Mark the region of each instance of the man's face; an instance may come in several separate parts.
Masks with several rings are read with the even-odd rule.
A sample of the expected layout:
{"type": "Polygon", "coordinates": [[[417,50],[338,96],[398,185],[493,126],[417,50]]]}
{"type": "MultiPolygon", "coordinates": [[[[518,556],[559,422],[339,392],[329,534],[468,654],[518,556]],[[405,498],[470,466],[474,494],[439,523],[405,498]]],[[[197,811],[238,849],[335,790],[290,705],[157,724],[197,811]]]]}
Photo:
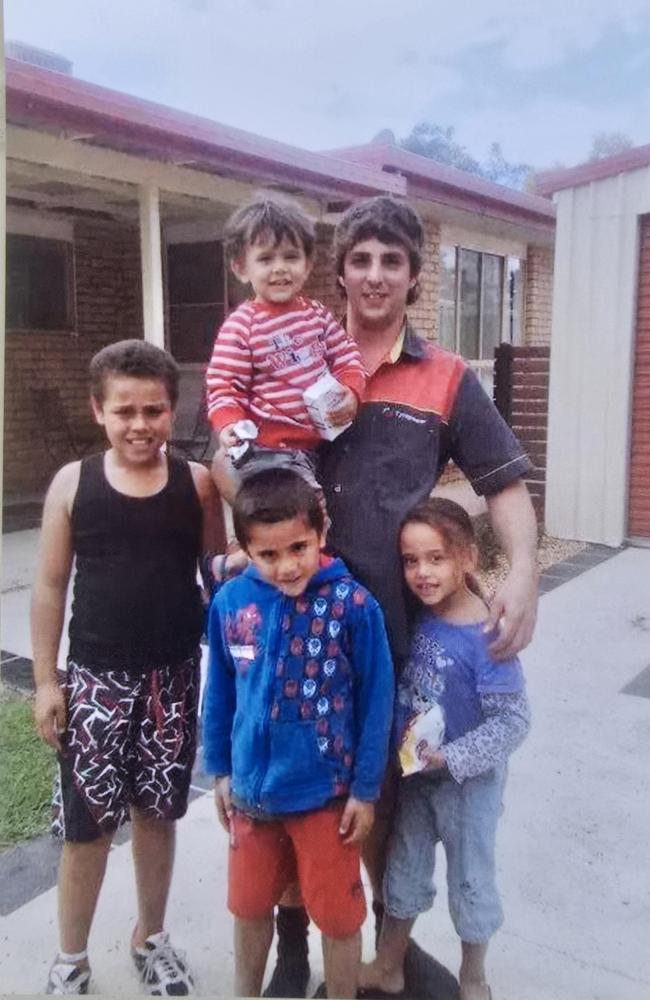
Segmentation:
{"type": "Polygon", "coordinates": [[[401,244],[386,244],[373,237],[358,243],[346,254],[343,264],[343,274],[340,280],[346,291],[348,302],[348,314],[352,328],[383,330],[395,323],[401,323],[405,312],[407,294],[417,279],[411,273],[408,253],[401,244]]]}

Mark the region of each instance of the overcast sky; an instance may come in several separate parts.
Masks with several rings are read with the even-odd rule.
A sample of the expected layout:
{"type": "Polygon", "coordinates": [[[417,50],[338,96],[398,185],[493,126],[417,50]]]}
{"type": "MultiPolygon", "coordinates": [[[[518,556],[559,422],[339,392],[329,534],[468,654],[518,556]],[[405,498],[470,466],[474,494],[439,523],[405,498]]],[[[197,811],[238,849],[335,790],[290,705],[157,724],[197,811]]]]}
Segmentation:
{"type": "Polygon", "coordinates": [[[459,140],[479,159],[486,157],[490,141],[500,141],[506,158],[542,167],[559,162],[569,165],[585,159],[596,131],[626,132],[637,144],[650,143],[650,5],[647,0],[470,0],[460,3],[425,0],[60,0],[4,0],[6,38],[23,41],[58,52],[73,61],[75,76],[310,149],[328,149],[367,142],[382,128],[391,128],[400,138],[421,120],[454,126],[459,140]]]}

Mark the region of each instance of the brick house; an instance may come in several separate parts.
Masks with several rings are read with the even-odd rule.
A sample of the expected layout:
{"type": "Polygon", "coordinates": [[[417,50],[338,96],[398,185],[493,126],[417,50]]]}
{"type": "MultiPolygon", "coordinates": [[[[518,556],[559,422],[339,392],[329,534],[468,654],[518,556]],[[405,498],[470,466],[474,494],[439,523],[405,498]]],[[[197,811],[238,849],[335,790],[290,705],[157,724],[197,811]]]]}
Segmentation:
{"type": "Polygon", "coordinates": [[[73,455],[72,444],[87,432],[89,420],[85,372],[92,353],[112,340],[141,336],[171,349],[183,372],[179,418],[189,420],[197,408],[202,376],[215,328],[240,294],[224,266],[221,241],[224,219],[259,188],[284,191],[299,199],[318,225],[316,259],[308,291],[338,311],[342,307],[330,258],[332,229],[345,208],[357,199],[383,193],[406,198],[420,211],[427,231],[421,296],[410,312],[419,332],[468,357],[490,391],[495,347],[502,342],[543,346],[549,342],[555,208],[546,199],[510,190],[391,146],[371,145],[321,154],[299,149],[78,80],[71,76],[8,58],[6,65],[7,137],[7,307],[4,476],[6,496],[41,494],[55,466],[73,455]],[[53,429],[40,401],[47,389],[55,389],[69,435],[55,457],[49,436],[53,429]]]}

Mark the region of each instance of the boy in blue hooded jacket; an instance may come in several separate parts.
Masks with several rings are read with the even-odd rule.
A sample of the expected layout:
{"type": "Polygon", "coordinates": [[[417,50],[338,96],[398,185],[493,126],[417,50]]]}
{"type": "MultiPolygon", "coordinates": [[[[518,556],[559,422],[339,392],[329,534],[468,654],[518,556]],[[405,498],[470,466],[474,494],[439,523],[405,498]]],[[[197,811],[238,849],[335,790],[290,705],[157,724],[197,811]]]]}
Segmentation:
{"type": "Polygon", "coordinates": [[[215,798],[219,819],[230,835],[228,907],[235,916],[235,995],[259,996],[273,933],[273,910],[287,886],[298,879],[311,917],[322,932],[328,996],[355,997],[366,905],[360,878],[360,844],[370,830],[386,762],[394,692],[394,675],[381,609],[373,597],[350,574],[342,560],[323,557],[323,513],[316,492],[294,471],[274,468],[250,477],[239,490],[233,510],[235,534],[252,562],[246,571],[223,586],[212,603],[209,626],[210,665],[203,710],[205,771],[215,776],[215,798]]]}

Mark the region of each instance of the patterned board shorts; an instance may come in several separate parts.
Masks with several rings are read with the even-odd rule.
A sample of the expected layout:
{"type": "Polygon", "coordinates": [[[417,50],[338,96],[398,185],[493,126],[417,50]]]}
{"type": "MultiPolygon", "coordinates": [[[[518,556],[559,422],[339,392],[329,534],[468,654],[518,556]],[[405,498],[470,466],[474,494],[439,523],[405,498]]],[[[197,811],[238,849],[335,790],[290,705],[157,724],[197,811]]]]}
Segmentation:
{"type": "Polygon", "coordinates": [[[69,661],[67,670],[60,678],[67,704],[67,724],[54,794],[52,833],[69,841],[87,842],[115,832],[129,817],[129,807],[134,805],[151,818],[173,820],[181,817],[186,810],[196,744],[200,657],[198,653],[185,662],[140,674],[119,670],[101,671],[69,661]]]}

